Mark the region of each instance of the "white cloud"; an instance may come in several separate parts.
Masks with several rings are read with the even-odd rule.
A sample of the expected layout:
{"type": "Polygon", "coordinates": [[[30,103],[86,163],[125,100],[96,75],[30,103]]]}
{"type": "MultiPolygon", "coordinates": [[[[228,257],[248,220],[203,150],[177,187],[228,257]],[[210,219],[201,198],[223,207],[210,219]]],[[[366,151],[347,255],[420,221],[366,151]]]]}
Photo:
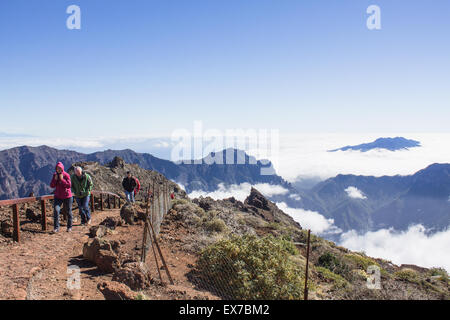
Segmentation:
{"type": "Polygon", "coordinates": [[[301,197],[297,194],[292,194],[288,196],[290,197],[288,198],[291,198],[295,200],[300,201],[301,199],[301,197]]]}
{"type": "Polygon", "coordinates": [[[277,204],[279,209],[288,214],[305,229],[311,229],[312,232],[321,235],[341,233],[343,231],[334,225],[334,220],[326,218],[318,212],[306,210],[298,208],[291,208],[287,206],[283,201],[277,204]]]}
{"type": "Polygon", "coordinates": [[[345,189],[345,190],[350,198],[359,199],[367,199],[367,198],[360,190],[353,186],[349,186],[349,187],[345,189]]]}
{"type": "MultiPolygon", "coordinates": [[[[216,200],[221,199],[232,197],[240,201],[244,201],[250,193],[252,186],[250,183],[243,183],[238,185],[234,184],[229,186],[225,186],[222,182],[215,191],[209,192],[201,190],[196,190],[190,193],[189,196],[191,198],[197,198],[201,196],[206,197],[208,196],[216,200]]],[[[265,197],[270,197],[274,195],[286,194],[289,191],[282,186],[263,183],[253,185],[253,187],[263,194],[265,197]]]]}
{"type": "Polygon", "coordinates": [[[425,267],[442,267],[450,272],[450,256],[449,252],[450,244],[450,228],[445,231],[427,235],[426,230],[422,225],[415,225],[410,227],[407,231],[398,232],[391,229],[384,229],[360,235],[355,231],[350,231],[341,235],[340,245],[355,251],[363,251],[368,255],[372,257],[383,258],[391,261],[396,264],[414,264],[425,267]]]}
{"type": "Polygon", "coordinates": [[[280,140],[278,156],[272,159],[277,173],[287,180],[292,182],[302,178],[312,178],[317,177],[325,179],[341,174],[370,175],[376,176],[391,175],[411,175],[433,163],[448,163],[450,159],[450,133],[385,133],[365,134],[289,134],[280,135],[280,140]],[[395,137],[400,136],[422,142],[422,146],[408,150],[392,151],[381,149],[372,150],[367,152],[351,151],[326,152],[330,150],[349,145],[355,145],[373,141],[380,137],[395,137]]]}

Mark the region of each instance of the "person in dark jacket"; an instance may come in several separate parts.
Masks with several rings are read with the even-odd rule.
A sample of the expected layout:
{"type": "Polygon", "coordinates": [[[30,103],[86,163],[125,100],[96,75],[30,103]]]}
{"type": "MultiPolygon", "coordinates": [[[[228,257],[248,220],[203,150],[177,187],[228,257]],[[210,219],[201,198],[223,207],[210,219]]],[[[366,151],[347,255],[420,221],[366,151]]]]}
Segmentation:
{"type": "Polygon", "coordinates": [[[127,172],[127,177],[124,178],[122,184],[123,187],[125,192],[127,202],[132,203],[136,202],[135,201],[134,195],[134,191],[137,186],[136,180],[135,179],[132,175],[130,171],[127,172]]]}
{"type": "Polygon", "coordinates": [[[90,225],[91,221],[91,214],[89,205],[91,193],[93,186],[92,178],[88,173],[84,172],[82,168],[78,166],[79,167],[75,167],[75,172],[71,177],[72,187],[72,191],[75,199],[78,205],[81,219],[81,226],[86,224],[90,225]]]}
{"type": "Polygon", "coordinates": [[[64,165],[60,162],[58,162],[55,169],[50,186],[51,188],[55,188],[54,195],[54,233],[58,233],[60,225],[59,222],[59,217],[62,205],[68,210],[68,215],[67,232],[70,232],[72,229],[72,221],[73,217],[72,212],[72,208],[73,200],[71,190],[71,179],[69,174],[64,171],[64,165]]]}

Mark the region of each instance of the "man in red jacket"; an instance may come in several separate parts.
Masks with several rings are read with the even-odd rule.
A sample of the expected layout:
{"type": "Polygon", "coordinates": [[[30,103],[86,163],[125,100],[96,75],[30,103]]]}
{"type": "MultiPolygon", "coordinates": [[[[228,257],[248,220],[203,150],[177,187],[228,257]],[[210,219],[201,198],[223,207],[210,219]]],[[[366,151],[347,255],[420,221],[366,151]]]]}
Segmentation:
{"type": "Polygon", "coordinates": [[[134,177],[134,178],[136,182],[136,189],[135,187],[134,192],[135,198],[137,194],[140,190],[141,186],[139,181],[138,178],[134,177]]]}
{"type": "Polygon", "coordinates": [[[67,232],[70,232],[72,229],[72,222],[73,218],[72,211],[73,200],[71,190],[71,182],[70,175],[64,171],[64,166],[60,161],[56,166],[50,186],[51,188],[55,188],[54,195],[54,233],[59,232],[59,217],[62,205],[64,204],[64,207],[68,209],[68,215],[67,232]]]}

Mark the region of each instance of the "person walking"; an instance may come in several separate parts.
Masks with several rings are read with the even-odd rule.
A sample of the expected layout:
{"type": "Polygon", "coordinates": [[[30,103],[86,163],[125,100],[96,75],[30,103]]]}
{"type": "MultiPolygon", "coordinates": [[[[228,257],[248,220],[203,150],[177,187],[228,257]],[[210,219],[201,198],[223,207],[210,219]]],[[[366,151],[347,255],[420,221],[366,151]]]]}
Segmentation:
{"type": "Polygon", "coordinates": [[[58,162],[55,169],[50,185],[50,187],[55,189],[54,192],[54,233],[59,232],[59,217],[62,205],[67,209],[68,213],[67,232],[70,232],[72,229],[72,222],[73,218],[72,211],[73,200],[71,190],[71,179],[69,174],[64,171],[64,165],[60,162],[58,162]]]}
{"type": "Polygon", "coordinates": [[[74,197],[78,205],[81,221],[81,225],[91,225],[91,214],[89,205],[90,201],[91,192],[93,188],[93,182],[91,177],[88,173],[84,172],[81,167],[77,166],[74,170],[74,173],[71,177],[72,185],[72,189],[74,197]]]}
{"type": "Polygon", "coordinates": [[[134,195],[134,191],[137,186],[136,180],[135,179],[132,175],[130,171],[127,172],[127,177],[124,178],[122,182],[122,185],[124,189],[126,197],[127,202],[130,203],[134,203],[135,201],[134,195]]]}
{"type": "Polygon", "coordinates": [[[139,180],[137,179],[139,178],[134,177],[134,178],[136,182],[136,188],[134,189],[134,193],[135,199],[140,190],[141,189],[141,185],[139,180]]]}

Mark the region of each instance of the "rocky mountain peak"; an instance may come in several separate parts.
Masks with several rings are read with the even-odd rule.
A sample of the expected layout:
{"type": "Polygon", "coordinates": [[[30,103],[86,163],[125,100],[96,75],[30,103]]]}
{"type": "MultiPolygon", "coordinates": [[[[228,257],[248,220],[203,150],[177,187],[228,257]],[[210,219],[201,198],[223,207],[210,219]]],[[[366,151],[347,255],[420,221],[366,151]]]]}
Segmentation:
{"type": "Polygon", "coordinates": [[[114,168],[124,168],[125,166],[125,162],[121,157],[117,156],[115,156],[111,162],[110,161],[109,167],[114,168]]]}
{"type": "Polygon", "coordinates": [[[259,191],[252,187],[251,190],[250,194],[246,199],[244,203],[247,205],[255,207],[259,209],[266,210],[271,210],[270,205],[269,207],[269,202],[259,191]]]}

